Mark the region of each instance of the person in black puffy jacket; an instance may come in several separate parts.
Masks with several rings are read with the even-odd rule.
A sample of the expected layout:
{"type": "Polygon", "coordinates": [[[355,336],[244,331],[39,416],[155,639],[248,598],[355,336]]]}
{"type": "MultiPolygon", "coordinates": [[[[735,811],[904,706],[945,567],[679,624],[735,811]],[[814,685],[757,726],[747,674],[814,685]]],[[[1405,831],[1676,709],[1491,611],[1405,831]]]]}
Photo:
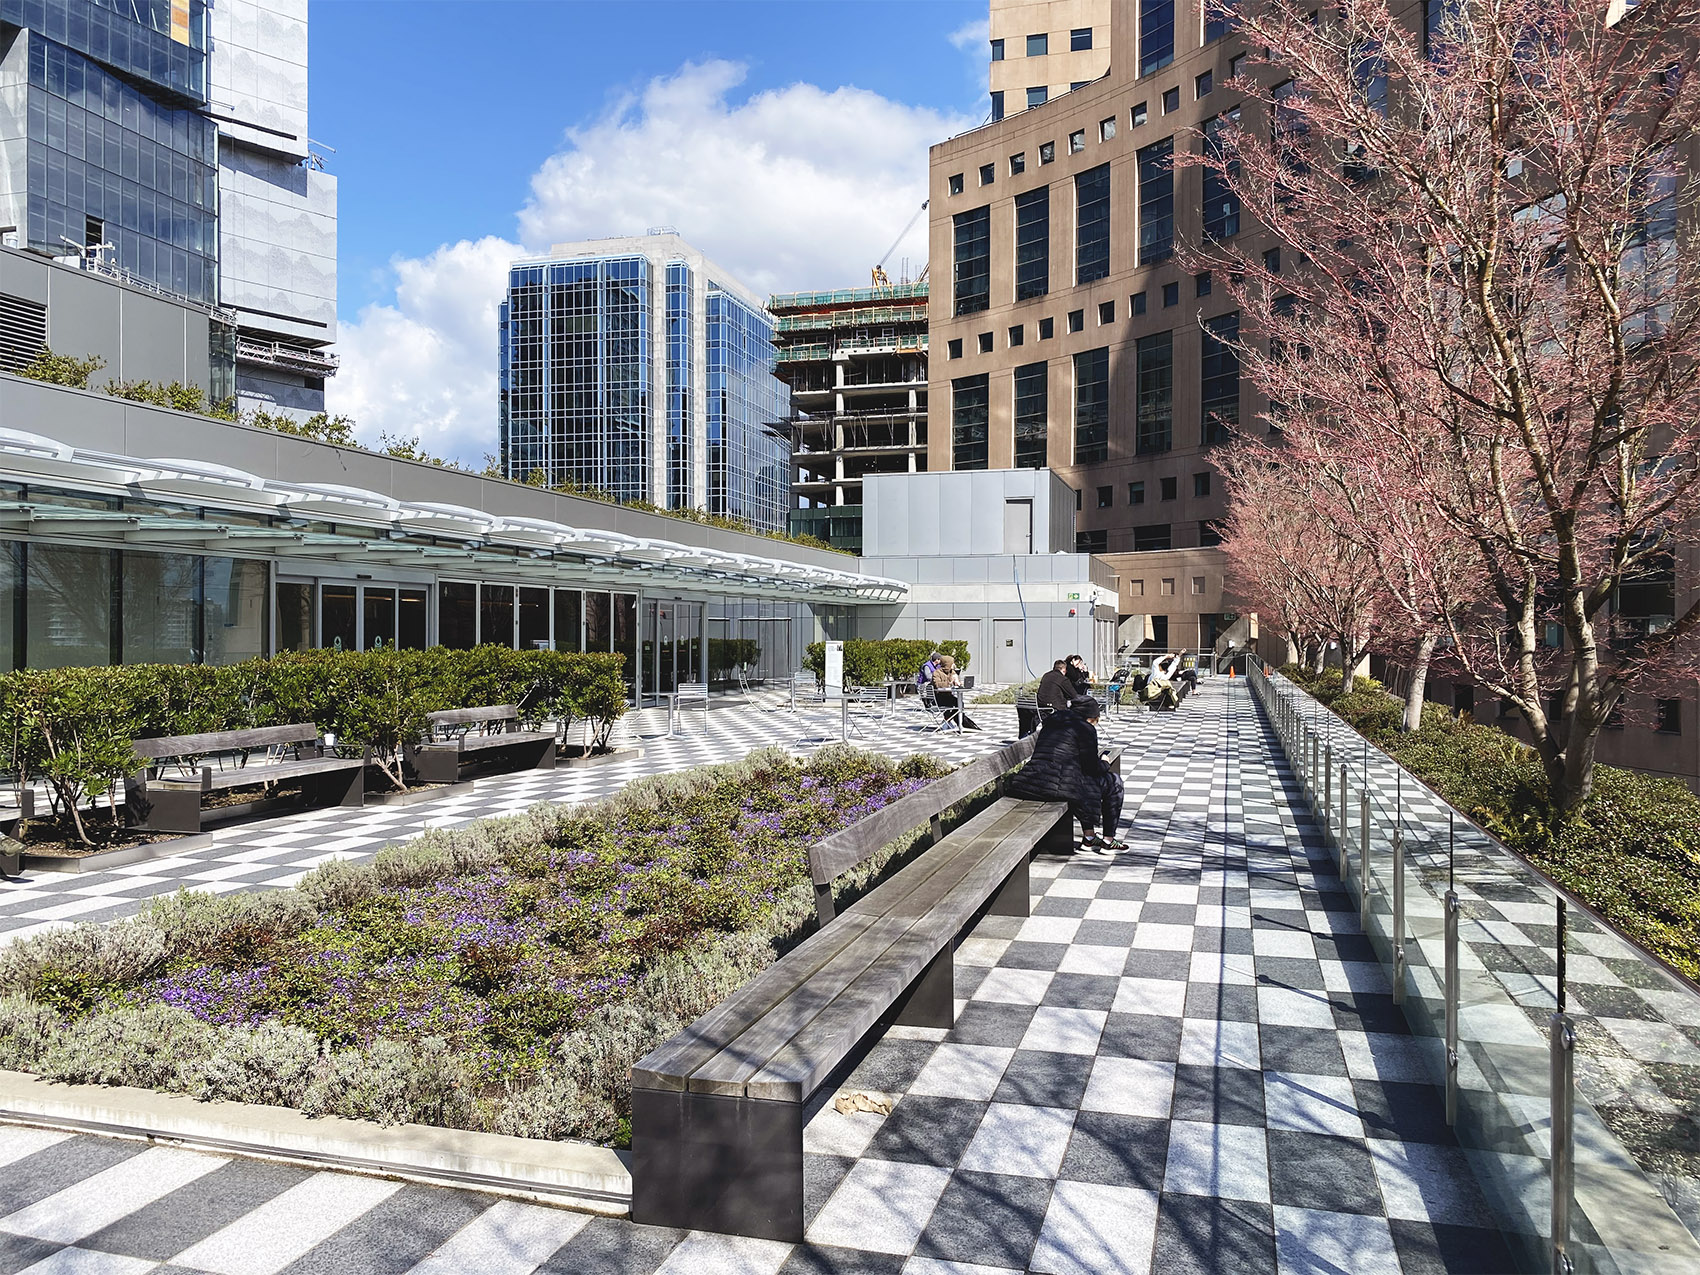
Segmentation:
{"type": "Polygon", "coordinates": [[[1010,780],[1005,791],[1012,796],[1036,800],[1067,802],[1084,830],[1082,846],[1110,850],[1127,848],[1116,836],[1125,794],[1121,777],[1109,770],[1101,753],[1096,728],[1102,709],[1096,700],[1087,697],[1075,700],[1068,710],[1051,714],[1042,725],[1031,759],[1010,780]],[[1102,835],[1095,835],[1094,829],[1102,827],[1102,835]]]}

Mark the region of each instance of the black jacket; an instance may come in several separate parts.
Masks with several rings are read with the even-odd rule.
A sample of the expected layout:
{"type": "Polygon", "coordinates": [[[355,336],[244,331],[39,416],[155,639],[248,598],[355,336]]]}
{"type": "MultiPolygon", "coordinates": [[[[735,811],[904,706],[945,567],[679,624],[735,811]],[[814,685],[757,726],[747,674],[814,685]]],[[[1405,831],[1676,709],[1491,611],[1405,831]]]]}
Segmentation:
{"type": "Polygon", "coordinates": [[[1085,669],[1077,668],[1071,665],[1065,671],[1065,676],[1072,687],[1076,697],[1087,695],[1090,689],[1091,680],[1090,675],[1085,669]]]}
{"type": "Polygon", "coordinates": [[[1030,799],[1068,802],[1072,805],[1096,811],[1101,797],[1099,782],[1103,769],[1096,727],[1074,711],[1052,713],[1044,721],[1031,758],[1009,781],[1006,790],[1009,795],[1030,799]]]}
{"type": "Polygon", "coordinates": [[[1064,673],[1058,672],[1054,668],[1042,676],[1037,692],[1039,706],[1059,710],[1065,709],[1076,696],[1071,683],[1064,673]]]}

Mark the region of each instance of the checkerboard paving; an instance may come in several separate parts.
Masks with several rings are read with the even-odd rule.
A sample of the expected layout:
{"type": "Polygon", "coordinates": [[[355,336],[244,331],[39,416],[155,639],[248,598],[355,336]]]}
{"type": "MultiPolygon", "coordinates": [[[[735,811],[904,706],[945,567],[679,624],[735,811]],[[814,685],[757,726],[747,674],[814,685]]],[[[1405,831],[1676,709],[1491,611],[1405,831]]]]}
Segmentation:
{"type": "Polygon", "coordinates": [[[1316,829],[1243,688],[1208,683],[1177,712],[1107,721],[1105,732],[1124,745],[1129,851],[1042,857],[1034,862],[1032,916],[984,919],[960,944],[956,960],[957,1021],[951,1030],[889,1028],[843,1082],[894,1099],[890,1114],[842,1113],[826,1102],[805,1129],[806,1241],[797,1245],[655,1229],[466,1193],[22,1128],[0,1128],[0,1273],[203,1271],[240,1275],[337,1271],[801,1275],[805,1272],[978,1275],[1027,1270],[1054,1273],[1396,1273],[1509,1270],[1511,1264],[1441,1106],[1316,829]]]}
{"type": "MultiPolygon", "coordinates": [[[[209,846],[109,870],[79,874],[31,871],[19,879],[0,879],[0,945],[52,927],[83,921],[102,921],[133,914],[151,897],[185,888],[220,892],[290,886],[326,859],[360,859],[435,827],[448,827],[490,816],[518,813],[541,801],[575,804],[597,800],[644,776],[740,759],[756,748],[777,745],[802,754],[838,740],[841,726],[837,705],[792,712],[770,697],[727,707],[681,715],[676,735],[668,736],[665,708],[628,713],[613,743],[642,749],[642,755],[589,766],[571,766],[478,779],[472,788],[408,807],[320,808],[216,831],[209,846]]],[[[899,704],[877,715],[858,711],[852,718],[850,743],[896,757],[925,751],[953,764],[968,760],[1013,739],[1016,726],[1013,706],[988,706],[971,711],[980,731],[937,732],[917,705],[899,704]]]]}
{"type": "MultiPolygon", "coordinates": [[[[1700,996],[1614,932],[1573,907],[1568,911],[1565,972],[1566,1008],[1576,1025],[1576,1090],[1586,1104],[1579,1119],[1595,1118],[1623,1147],[1691,1235],[1700,1236],[1700,996]]],[[[1549,1017],[1557,1006],[1557,919],[1552,892],[1517,858],[1455,812],[1389,757],[1346,728],[1315,701],[1301,696],[1300,709],[1335,745],[1335,756],[1349,755],[1354,774],[1368,773],[1383,837],[1395,810],[1417,880],[1434,901],[1452,884],[1461,899],[1461,966],[1489,975],[1502,991],[1501,1004],[1477,1006],[1465,1012],[1464,1035],[1483,1039],[1482,1052],[1537,1051],[1544,1058],[1549,1017]]],[[[1545,1089],[1531,1096],[1531,1110],[1545,1105],[1545,1089]]],[[[1413,971],[1417,978],[1438,978],[1439,968],[1413,971]]],[[[1534,1071],[1544,1083],[1544,1061],[1534,1071]]]]}

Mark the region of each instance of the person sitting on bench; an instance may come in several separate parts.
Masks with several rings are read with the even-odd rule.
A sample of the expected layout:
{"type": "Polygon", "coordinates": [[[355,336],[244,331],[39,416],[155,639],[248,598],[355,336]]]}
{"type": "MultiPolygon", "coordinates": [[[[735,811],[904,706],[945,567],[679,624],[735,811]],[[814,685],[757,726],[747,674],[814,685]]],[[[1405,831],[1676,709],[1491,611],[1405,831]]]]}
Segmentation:
{"type": "Polygon", "coordinates": [[[962,684],[953,656],[941,655],[932,679],[937,703],[945,715],[947,723],[959,730],[980,730],[980,726],[964,713],[961,704],[962,684]]]}
{"type": "Polygon", "coordinates": [[[1108,851],[1126,849],[1128,844],[1116,838],[1124,800],[1124,786],[1121,777],[1110,770],[1100,749],[1096,727],[1102,712],[1100,703],[1089,696],[1074,700],[1067,710],[1049,715],[1042,726],[1031,759],[1007,782],[1007,795],[1034,800],[1067,802],[1083,829],[1082,847],[1108,851]],[[1095,835],[1094,829],[1102,827],[1102,835],[1095,835]]]}

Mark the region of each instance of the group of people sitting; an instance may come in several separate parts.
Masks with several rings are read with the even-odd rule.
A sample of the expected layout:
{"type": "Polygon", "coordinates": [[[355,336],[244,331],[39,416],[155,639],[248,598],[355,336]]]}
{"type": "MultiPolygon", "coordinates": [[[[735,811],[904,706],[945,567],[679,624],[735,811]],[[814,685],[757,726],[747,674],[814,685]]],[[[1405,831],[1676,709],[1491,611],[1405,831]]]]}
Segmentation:
{"type": "MultiPolygon", "coordinates": [[[[1109,754],[1101,750],[1096,727],[1103,711],[1100,701],[1089,695],[1074,696],[1044,717],[1032,755],[1005,787],[1008,795],[1035,800],[1066,802],[1083,830],[1082,847],[1109,853],[1128,848],[1117,836],[1124,799],[1122,778],[1111,769],[1109,754]]],[[[1071,662],[1058,661],[1050,673],[1066,684],[1071,662]]],[[[1059,684],[1052,682],[1052,694],[1059,693],[1059,684]]]]}
{"type": "Polygon", "coordinates": [[[1156,711],[1174,711],[1186,696],[1197,688],[1197,670],[1192,667],[1182,667],[1183,657],[1176,652],[1156,657],[1149,670],[1129,666],[1117,670],[1112,680],[1110,691],[1120,704],[1123,693],[1131,692],[1149,709],[1156,711]]]}
{"type": "Polygon", "coordinates": [[[944,716],[943,730],[978,730],[983,729],[965,713],[962,706],[962,692],[964,685],[953,656],[935,651],[925,661],[917,676],[917,684],[923,687],[930,686],[936,703],[944,716]]]}

